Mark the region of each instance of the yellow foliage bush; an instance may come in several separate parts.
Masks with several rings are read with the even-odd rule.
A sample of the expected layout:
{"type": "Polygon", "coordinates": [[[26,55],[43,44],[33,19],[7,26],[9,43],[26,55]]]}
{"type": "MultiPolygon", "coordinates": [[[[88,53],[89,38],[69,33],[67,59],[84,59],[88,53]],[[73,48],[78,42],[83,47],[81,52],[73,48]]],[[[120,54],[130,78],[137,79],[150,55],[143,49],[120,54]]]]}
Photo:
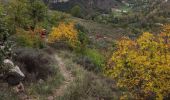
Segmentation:
{"type": "Polygon", "coordinates": [[[79,44],[78,37],[78,32],[75,28],[75,24],[74,22],[70,22],[68,23],[61,23],[57,26],[59,27],[55,27],[53,28],[51,33],[49,34],[48,39],[49,42],[52,43],[59,41],[64,41],[66,42],[73,47],[75,47],[78,42],[79,44]]]}
{"type": "Polygon", "coordinates": [[[137,40],[131,40],[128,38],[124,38],[121,40],[117,42],[117,49],[113,54],[111,59],[110,59],[108,67],[106,69],[106,74],[110,75],[113,78],[117,81],[117,85],[121,88],[126,88],[135,98],[139,99],[154,98],[159,100],[163,100],[165,98],[170,95],[170,25],[165,25],[163,30],[160,34],[154,35],[148,32],[143,33],[137,40]]]}

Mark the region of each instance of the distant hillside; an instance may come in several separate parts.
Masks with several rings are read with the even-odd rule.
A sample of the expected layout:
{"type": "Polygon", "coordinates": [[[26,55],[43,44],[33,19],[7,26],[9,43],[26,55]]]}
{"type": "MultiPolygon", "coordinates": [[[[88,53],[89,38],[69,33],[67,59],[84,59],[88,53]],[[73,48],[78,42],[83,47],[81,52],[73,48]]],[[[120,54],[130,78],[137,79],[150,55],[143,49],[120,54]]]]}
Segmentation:
{"type": "MultiPolygon", "coordinates": [[[[93,14],[95,12],[105,13],[109,12],[112,8],[119,8],[122,4],[120,0],[50,0],[52,1],[48,2],[50,6],[50,8],[63,11],[69,11],[73,6],[78,5],[83,9],[83,13],[85,13],[85,15],[89,14],[93,14]]],[[[47,2],[49,0],[43,0],[47,2]]]]}

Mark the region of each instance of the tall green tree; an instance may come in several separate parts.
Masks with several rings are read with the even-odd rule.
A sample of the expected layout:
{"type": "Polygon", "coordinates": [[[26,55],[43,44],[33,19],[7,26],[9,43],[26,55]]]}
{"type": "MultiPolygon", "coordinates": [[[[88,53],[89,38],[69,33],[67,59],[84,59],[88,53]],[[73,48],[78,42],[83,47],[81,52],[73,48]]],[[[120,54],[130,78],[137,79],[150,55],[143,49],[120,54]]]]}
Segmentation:
{"type": "Polygon", "coordinates": [[[7,13],[8,19],[7,21],[9,26],[11,30],[15,30],[17,28],[15,27],[20,27],[22,28],[27,26],[30,21],[29,20],[28,11],[27,7],[28,8],[27,0],[10,0],[7,6],[8,6],[7,9],[7,13]]]}
{"type": "Polygon", "coordinates": [[[41,0],[28,0],[29,2],[28,3],[28,7],[30,19],[32,19],[32,28],[35,29],[36,25],[40,22],[44,21],[47,15],[47,8],[43,1],[41,0]]]}

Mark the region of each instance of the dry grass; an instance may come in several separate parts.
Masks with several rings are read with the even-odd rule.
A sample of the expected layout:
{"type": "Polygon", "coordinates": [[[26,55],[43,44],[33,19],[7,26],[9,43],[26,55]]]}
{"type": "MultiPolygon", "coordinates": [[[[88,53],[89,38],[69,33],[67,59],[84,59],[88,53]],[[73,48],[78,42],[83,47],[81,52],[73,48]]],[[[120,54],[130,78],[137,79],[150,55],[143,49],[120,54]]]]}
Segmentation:
{"type": "Polygon", "coordinates": [[[120,96],[121,92],[115,85],[113,88],[114,81],[100,75],[97,75],[91,72],[84,70],[82,66],[74,63],[72,60],[76,57],[73,53],[66,51],[62,51],[58,53],[62,56],[64,60],[66,66],[68,70],[70,70],[72,73],[73,77],[75,77],[74,80],[70,85],[65,92],[64,96],[62,96],[55,99],[58,100],[99,100],[97,99],[109,100],[118,99],[120,96]]]}

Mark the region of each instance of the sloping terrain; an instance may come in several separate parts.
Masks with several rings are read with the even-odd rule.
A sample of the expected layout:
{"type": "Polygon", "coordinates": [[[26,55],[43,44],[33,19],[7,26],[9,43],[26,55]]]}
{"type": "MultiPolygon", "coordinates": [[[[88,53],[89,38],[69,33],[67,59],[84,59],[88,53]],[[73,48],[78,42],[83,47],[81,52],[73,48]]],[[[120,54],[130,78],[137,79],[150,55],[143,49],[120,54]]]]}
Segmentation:
{"type": "Polygon", "coordinates": [[[50,8],[63,11],[69,11],[73,6],[78,5],[83,9],[83,13],[89,13],[87,14],[92,13],[99,12],[103,13],[107,12],[111,10],[111,8],[116,8],[120,6],[121,5],[123,4],[120,1],[116,0],[69,0],[68,2],[64,2],[58,1],[59,2],[54,1],[49,3],[50,4],[50,8]]]}
{"type": "Polygon", "coordinates": [[[65,79],[63,83],[59,88],[54,91],[54,96],[53,94],[54,97],[63,96],[64,93],[68,87],[74,79],[74,78],[71,73],[71,72],[67,70],[65,65],[61,58],[60,58],[56,53],[55,58],[58,63],[58,64],[60,71],[63,75],[64,79],[65,79]]]}
{"type": "Polygon", "coordinates": [[[74,20],[78,23],[84,27],[88,30],[88,36],[91,42],[91,45],[95,46],[95,48],[97,48],[103,52],[107,52],[111,50],[109,50],[114,44],[115,40],[118,40],[125,36],[129,36],[130,34],[130,32],[127,32],[129,31],[123,28],[114,26],[110,24],[104,24],[92,21],[93,20],[88,20],[77,18],[73,18],[73,20],[74,20]]]}

